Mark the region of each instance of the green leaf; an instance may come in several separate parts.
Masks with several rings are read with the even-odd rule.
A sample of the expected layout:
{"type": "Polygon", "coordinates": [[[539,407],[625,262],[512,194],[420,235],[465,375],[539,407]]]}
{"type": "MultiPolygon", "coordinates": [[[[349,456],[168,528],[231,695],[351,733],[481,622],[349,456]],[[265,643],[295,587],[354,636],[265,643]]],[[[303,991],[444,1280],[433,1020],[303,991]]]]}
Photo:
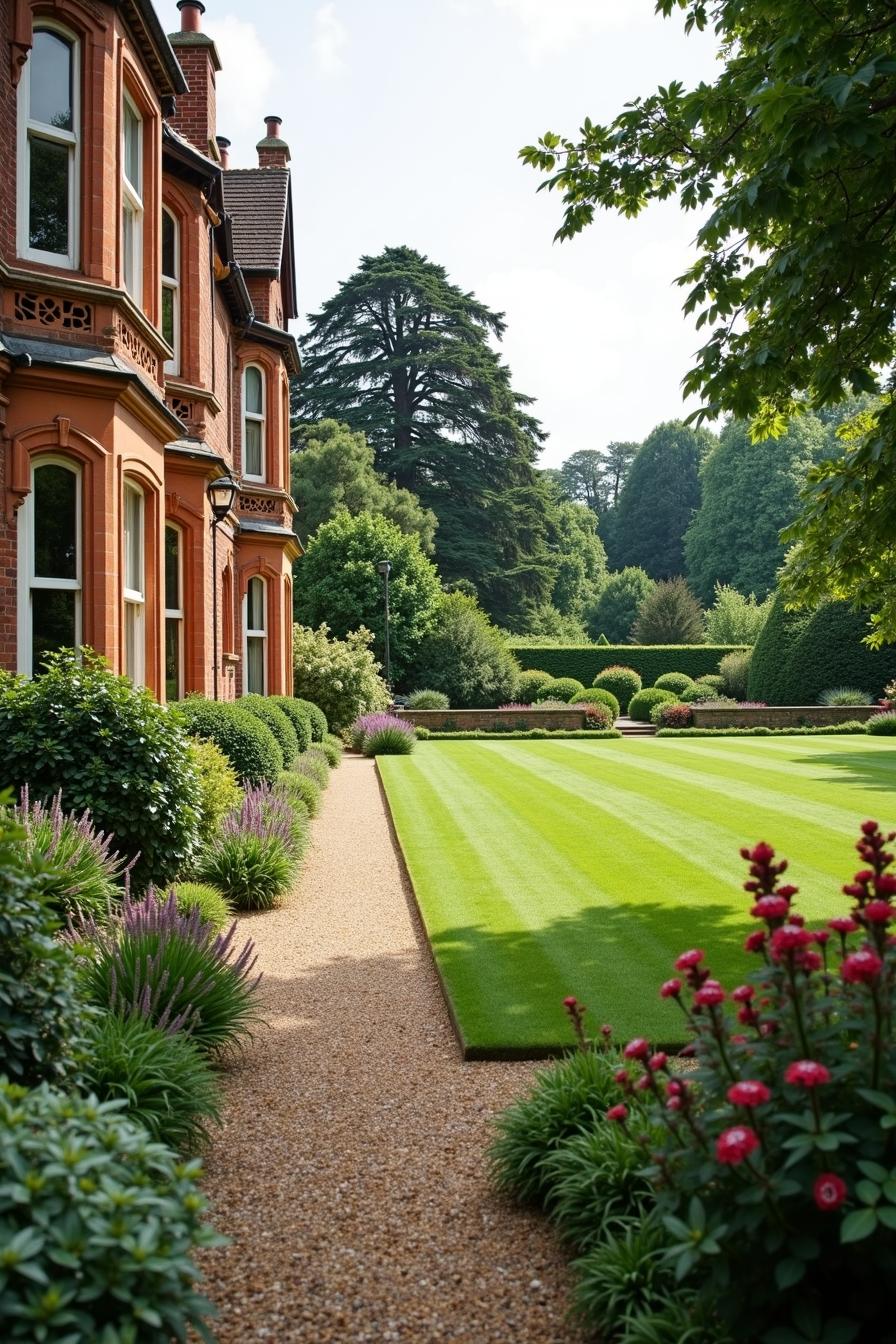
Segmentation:
{"type": "Polygon", "coordinates": [[[873,1233],[878,1221],[877,1214],[874,1209],[868,1208],[849,1213],[844,1219],[841,1225],[840,1240],[843,1245],[866,1239],[873,1233]]]}

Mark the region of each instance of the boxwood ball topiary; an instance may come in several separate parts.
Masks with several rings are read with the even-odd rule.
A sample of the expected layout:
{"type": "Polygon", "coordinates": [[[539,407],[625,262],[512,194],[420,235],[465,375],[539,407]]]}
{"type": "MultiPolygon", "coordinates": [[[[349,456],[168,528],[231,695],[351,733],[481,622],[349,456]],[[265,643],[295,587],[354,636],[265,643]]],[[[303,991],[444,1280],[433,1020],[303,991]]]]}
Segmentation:
{"type": "Polygon", "coordinates": [[[290,717],[269,698],[262,695],[250,694],[240,698],[237,703],[258,718],[268,726],[276,739],[283,755],[284,765],[288,768],[299,754],[299,745],[298,738],[290,717]]]}
{"type": "Polygon", "coordinates": [[[571,703],[594,704],[602,704],[610,710],[614,719],[618,717],[620,712],[619,700],[609,691],[603,688],[593,687],[584,690],[575,696],[571,703]]]}
{"type": "Polygon", "coordinates": [[[306,711],[311,723],[312,741],[318,743],[322,742],[329,728],[326,716],[319,706],[308,700],[295,696],[296,703],[306,711]]]}
{"type": "Polygon", "coordinates": [[[642,684],[641,676],[631,668],[621,665],[612,665],[595,675],[593,686],[610,691],[618,702],[623,713],[627,711],[632,696],[641,690],[642,684]]]}
{"type": "Polygon", "coordinates": [[[268,701],[273,704],[287,716],[292,724],[298,741],[299,753],[304,752],[311,745],[312,739],[311,717],[306,707],[292,696],[267,696],[268,701]]]}
{"type": "Polygon", "coordinates": [[[535,700],[539,703],[545,700],[558,700],[568,703],[581,692],[585,690],[584,684],[574,678],[552,678],[537,688],[535,700]]]}
{"type": "Polygon", "coordinates": [[[214,741],[228,758],[239,779],[255,783],[266,781],[272,784],[284,766],[283,754],[276,739],[268,726],[257,717],[236,703],[208,701],[201,697],[190,697],[178,705],[177,712],[192,735],[214,741]]]}
{"type": "Polygon", "coordinates": [[[636,721],[650,722],[651,711],[657,704],[668,703],[676,703],[679,698],[673,692],[656,687],[642,689],[633,696],[628,707],[629,716],[636,721]]]}
{"type": "Polygon", "coordinates": [[[671,691],[679,697],[684,690],[691,688],[695,683],[693,679],[685,673],[677,672],[669,672],[658,677],[654,683],[654,687],[671,691]]]}
{"type": "Polygon", "coordinates": [[[538,670],[531,670],[521,672],[517,687],[517,699],[519,703],[528,704],[534,702],[539,688],[547,682],[554,679],[550,673],[538,670]]]}

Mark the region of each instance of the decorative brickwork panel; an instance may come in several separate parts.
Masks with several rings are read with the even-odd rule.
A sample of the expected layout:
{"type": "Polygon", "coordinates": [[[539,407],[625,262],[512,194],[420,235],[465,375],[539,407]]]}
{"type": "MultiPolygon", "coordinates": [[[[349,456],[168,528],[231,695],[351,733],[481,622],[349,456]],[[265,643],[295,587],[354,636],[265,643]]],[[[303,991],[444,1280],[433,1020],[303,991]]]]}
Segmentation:
{"type": "Polygon", "coordinates": [[[116,336],[125,354],[139,367],[154,379],[158,377],[159,360],[157,354],[119,317],[116,322],[116,336]]]}
{"type": "Polygon", "coordinates": [[[194,420],[194,403],[175,396],[168,397],[166,403],[183,424],[187,425],[194,420]]]}
{"type": "Polygon", "coordinates": [[[68,331],[91,331],[93,327],[93,308],[90,304],[57,296],[16,290],[14,313],[16,320],[38,325],[44,328],[68,331]]]}
{"type": "Polygon", "coordinates": [[[280,516],[282,510],[281,501],[272,496],[249,495],[241,494],[239,501],[240,511],[247,514],[261,515],[271,517],[280,516]]]}

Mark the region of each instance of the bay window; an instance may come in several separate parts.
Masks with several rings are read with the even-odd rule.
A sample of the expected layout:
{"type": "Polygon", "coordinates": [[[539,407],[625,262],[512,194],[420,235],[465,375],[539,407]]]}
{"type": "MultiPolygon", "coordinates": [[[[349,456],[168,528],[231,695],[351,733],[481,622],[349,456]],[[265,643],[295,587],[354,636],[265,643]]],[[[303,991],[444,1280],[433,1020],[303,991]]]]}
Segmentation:
{"type": "Polygon", "coordinates": [[[183,560],[180,529],[173,525],[165,526],[165,673],[166,699],[170,701],[183,699],[183,654],[184,650],[183,631],[183,560]]]}
{"type": "Polygon", "coordinates": [[[121,224],[122,280],[125,288],[138,305],[142,300],[143,244],[143,122],[132,101],[125,95],[122,106],[122,220],[121,224]]]}
{"type": "Polygon", "coordinates": [[[145,567],[144,534],[145,500],[142,490],[134,483],[125,481],[123,506],[124,516],[124,671],[136,687],[145,685],[145,567]]]}
{"type": "Polygon", "coordinates": [[[249,365],[244,369],[243,384],[243,476],[252,480],[263,481],[265,477],[264,469],[265,459],[266,421],[264,377],[261,369],[254,365],[249,365]]]}
{"type": "Polygon", "coordinates": [[[164,373],[176,376],[180,371],[180,251],[179,226],[174,216],[167,209],[162,210],[162,254],[161,258],[162,312],[161,330],[164,338],[174,351],[173,357],[165,362],[164,373]]]}
{"type": "Polygon", "coordinates": [[[54,27],[35,27],[32,48],[19,84],[18,219],[18,251],[22,257],[62,267],[74,268],[78,265],[79,183],[79,45],[74,37],[54,27]]]}
{"type": "Polygon", "coordinates": [[[244,693],[266,694],[267,634],[267,585],[261,577],[254,577],[249,580],[244,605],[244,654],[245,680],[244,693]]]}
{"type": "Polygon", "coordinates": [[[39,671],[45,655],[63,647],[77,647],[81,642],[81,606],[82,524],[81,473],[73,463],[46,457],[34,463],[31,474],[31,489],[20,509],[18,519],[19,553],[18,632],[19,670],[29,676],[39,671]]]}

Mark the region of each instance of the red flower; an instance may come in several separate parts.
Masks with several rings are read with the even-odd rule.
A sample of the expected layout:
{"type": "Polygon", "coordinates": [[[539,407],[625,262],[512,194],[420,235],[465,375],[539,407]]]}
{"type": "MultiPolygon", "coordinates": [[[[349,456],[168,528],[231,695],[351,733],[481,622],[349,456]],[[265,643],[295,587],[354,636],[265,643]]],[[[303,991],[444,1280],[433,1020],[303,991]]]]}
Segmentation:
{"type": "Polygon", "coordinates": [[[818,953],[811,950],[804,950],[797,954],[795,960],[800,969],[807,973],[819,970],[823,967],[823,957],[818,953]]]}
{"type": "Polygon", "coordinates": [[[863,835],[870,837],[876,834],[879,828],[878,823],[873,820],[867,820],[862,823],[860,828],[863,835]]]}
{"type": "Polygon", "coordinates": [[[885,924],[891,921],[896,913],[891,905],[885,900],[876,899],[871,901],[863,908],[862,913],[865,920],[874,924],[885,924]]]}
{"type": "Polygon", "coordinates": [[[745,1045],[748,1043],[748,1038],[742,1034],[737,1033],[730,1036],[730,1044],[745,1045]]]}
{"type": "Polygon", "coordinates": [[[831,1076],[827,1067],[815,1061],[809,1060],[799,1060],[791,1063],[787,1068],[784,1076],[787,1083],[792,1085],[810,1089],[830,1082],[831,1076]]]}
{"type": "Polygon", "coordinates": [[[774,858],[775,852],[774,848],[766,842],[758,842],[752,850],[741,850],[742,857],[754,863],[761,865],[767,864],[774,858]]]}
{"type": "Polygon", "coordinates": [[[564,1008],[568,1011],[576,1008],[578,1004],[577,998],[573,996],[568,996],[564,998],[563,1003],[564,1008]]]}
{"type": "Polygon", "coordinates": [[[682,1099],[680,1095],[670,1095],[666,1101],[665,1105],[667,1110],[674,1112],[680,1111],[682,1107],[682,1099]]]}
{"type": "Polygon", "coordinates": [[[614,1075],[615,1082],[621,1087],[627,1090],[630,1086],[631,1082],[630,1076],[627,1070],[623,1068],[617,1071],[614,1075]]]}
{"type": "Polygon", "coordinates": [[[863,948],[845,957],[841,965],[841,975],[846,983],[871,983],[879,974],[883,964],[879,956],[869,948],[863,948]]]}
{"type": "Polygon", "coordinates": [[[744,946],[744,950],[748,952],[758,952],[762,950],[766,942],[767,936],[765,930],[757,930],[750,934],[745,941],[744,946]]]}
{"type": "Polygon", "coordinates": [[[816,1180],[813,1187],[813,1197],[818,1208],[825,1212],[836,1210],[844,1201],[847,1195],[847,1187],[843,1179],[833,1173],[826,1172],[819,1175],[816,1180]]]}
{"type": "Polygon", "coordinates": [[[628,1109],[623,1103],[619,1103],[609,1108],[606,1112],[606,1118],[612,1122],[623,1123],[628,1117],[628,1109]]]}
{"type": "Polygon", "coordinates": [[[694,1003],[701,1006],[711,1006],[721,1004],[725,999],[726,995],[720,984],[714,981],[708,981],[694,995],[694,1003]]]}
{"type": "Polygon", "coordinates": [[[755,996],[755,990],[753,986],[746,984],[737,987],[732,991],[731,996],[732,1000],[739,1003],[748,1002],[755,996]]]}
{"type": "Polygon", "coordinates": [[[670,1079],[666,1089],[668,1095],[680,1095],[685,1089],[684,1085],[680,1080],[674,1079],[670,1079]]]}
{"type": "Polygon", "coordinates": [[[635,1038],[625,1046],[623,1053],[626,1059],[632,1059],[645,1060],[651,1052],[650,1045],[648,1041],[644,1038],[635,1038]]]}
{"type": "Polygon", "coordinates": [[[682,989],[682,981],[677,978],[673,978],[663,983],[660,990],[660,996],[664,998],[679,997],[682,989]]]}
{"type": "Polygon", "coordinates": [[[782,896],[775,894],[762,896],[751,908],[750,913],[753,917],[770,920],[786,917],[789,911],[789,902],[782,896]]]}
{"type": "Polygon", "coordinates": [[[770,1100],[771,1094],[770,1090],[763,1082],[754,1080],[744,1080],[731,1086],[728,1090],[727,1095],[728,1099],[732,1104],[750,1108],[764,1104],[770,1100]]]}
{"type": "Polygon", "coordinates": [[[716,1157],[721,1164],[738,1165],[759,1147],[759,1139],[754,1130],[746,1126],[735,1126],[723,1131],[716,1141],[716,1157]]]}
{"type": "Polygon", "coordinates": [[[750,1004],[743,1004],[738,1010],[737,1015],[737,1019],[740,1024],[748,1026],[755,1025],[759,1019],[758,1014],[750,1004]]]}
{"type": "Polygon", "coordinates": [[[649,1059],[648,1064],[649,1069],[653,1072],[659,1071],[665,1068],[668,1058],[667,1054],[663,1052],[657,1052],[649,1059]]]}
{"type": "Polygon", "coordinates": [[[601,1025],[601,1034],[604,1038],[608,1039],[612,1036],[613,1032],[612,1026],[608,1024],[601,1025]]]}
{"type": "Polygon", "coordinates": [[[771,953],[774,960],[782,960],[788,953],[806,947],[811,943],[811,935],[804,929],[791,923],[782,926],[773,932],[771,939],[771,953]]]}
{"type": "Polygon", "coordinates": [[[818,945],[823,947],[829,941],[830,935],[828,931],[821,929],[813,932],[813,939],[818,945]]]}
{"type": "Polygon", "coordinates": [[[651,1079],[649,1074],[645,1073],[639,1077],[634,1086],[638,1090],[645,1092],[651,1089],[651,1079]]]}
{"type": "Polygon", "coordinates": [[[779,896],[790,899],[791,898],[798,893],[799,889],[796,885],[787,884],[779,887],[777,893],[779,896]]]}
{"type": "Polygon", "coordinates": [[[877,879],[875,883],[875,890],[879,896],[896,895],[896,874],[890,873],[883,873],[877,879]]]}
{"type": "Polygon", "coordinates": [[[674,963],[676,970],[685,971],[696,967],[704,958],[705,952],[701,949],[691,949],[681,954],[674,963]]]}
{"type": "Polygon", "coordinates": [[[828,921],[828,927],[835,931],[844,935],[847,935],[857,931],[859,927],[858,923],[850,916],[843,916],[834,918],[828,921]]]}

